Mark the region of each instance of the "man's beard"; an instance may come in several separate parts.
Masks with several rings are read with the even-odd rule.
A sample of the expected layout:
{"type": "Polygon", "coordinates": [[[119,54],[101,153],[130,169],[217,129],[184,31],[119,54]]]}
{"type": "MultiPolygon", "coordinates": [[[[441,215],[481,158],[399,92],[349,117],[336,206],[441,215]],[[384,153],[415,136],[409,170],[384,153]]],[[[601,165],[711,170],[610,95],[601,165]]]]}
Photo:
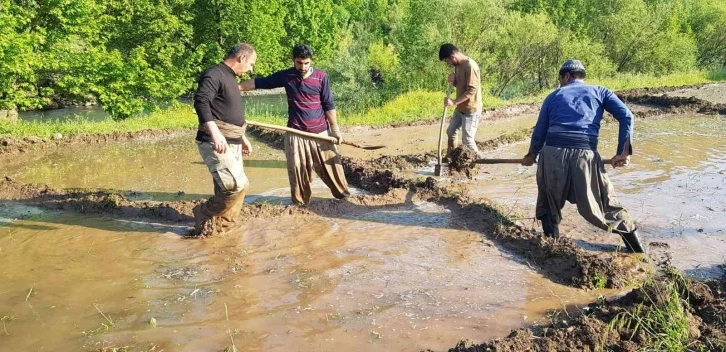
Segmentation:
{"type": "Polygon", "coordinates": [[[297,69],[298,73],[300,76],[304,76],[308,73],[310,69],[304,70],[297,69]]]}

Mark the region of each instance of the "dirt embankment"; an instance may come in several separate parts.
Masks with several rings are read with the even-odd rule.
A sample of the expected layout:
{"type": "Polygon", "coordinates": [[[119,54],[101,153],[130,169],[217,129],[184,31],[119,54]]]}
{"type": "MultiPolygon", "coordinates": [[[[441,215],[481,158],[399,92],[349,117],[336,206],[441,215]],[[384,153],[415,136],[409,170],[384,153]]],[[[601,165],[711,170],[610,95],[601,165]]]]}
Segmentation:
{"type": "Polygon", "coordinates": [[[139,141],[157,141],[163,139],[169,139],[184,135],[188,135],[192,133],[193,129],[171,129],[169,130],[145,130],[133,132],[117,132],[105,134],[82,134],[56,139],[44,139],[37,137],[27,137],[22,139],[6,137],[0,139],[0,155],[9,154],[22,153],[31,150],[56,148],[75,144],[96,145],[112,142],[139,141]]]}
{"type": "Polygon", "coordinates": [[[431,177],[418,181],[405,178],[391,171],[378,168],[375,160],[369,161],[346,160],[344,166],[349,184],[371,191],[382,193],[398,188],[408,189],[415,193],[415,197],[424,201],[435,202],[448,208],[456,217],[460,226],[482,234],[506,250],[526,259],[530,265],[537,267],[538,271],[558,282],[576,287],[591,288],[601,285],[608,287],[623,287],[644,274],[633,256],[617,254],[607,256],[591,254],[568,238],[554,239],[545,238],[513,223],[494,205],[485,201],[470,199],[462,195],[465,184],[443,186],[431,177]]]}
{"type": "Polygon", "coordinates": [[[726,278],[706,283],[693,281],[673,273],[667,273],[662,276],[654,278],[643,286],[618,299],[594,303],[583,310],[581,315],[573,319],[562,316],[555,317],[553,324],[516,330],[507,337],[475,345],[462,341],[448,352],[521,351],[634,351],[651,350],[726,351],[726,278]]]}
{"type": "Polygon", "coordinates": [[[694,114],[692,113],[726,115],[726,104],[719,104],[693,97],[670,96],[665,94],[657,94],[668,91],[661,91],[653,89],[637,89],[617,94],[624,102],[656,107],[657,109],[644,111],[636,114],[639,118],[667,114],[694,114]]]}

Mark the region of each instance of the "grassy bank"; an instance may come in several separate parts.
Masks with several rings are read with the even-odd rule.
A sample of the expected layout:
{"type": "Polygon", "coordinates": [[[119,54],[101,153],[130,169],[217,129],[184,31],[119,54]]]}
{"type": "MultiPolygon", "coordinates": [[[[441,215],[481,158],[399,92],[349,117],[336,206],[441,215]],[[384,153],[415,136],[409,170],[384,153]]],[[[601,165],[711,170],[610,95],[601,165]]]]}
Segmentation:
{"type": "MultiPolygon", "coordinates": [[[[100,121],[90,121],[80,118],[75,118],[45,122],[31,122],[21,121],[13,123],[6,121],[0,121],[0,137],[10,137],[21,138],[31,136],[49,138],[58,132],[65,136],[87,133],[99,134],[119,131],[130,132],[148,129],[157,130],[194,128],[197,124],[196,116],[190,105],[181,105],[168,109],[119,121],[108,120],[100,121]]],[[[443,110],[442,102],[445,92],[413,91],[401,95],[381,106],[364,112],[345,113],[344,109],[339,113],[341,124],[345,126],[360,125],[381,126],[396,123],[405,123],[417,121],[439,119],[443,110]]],[[[681,86],[726,80],[726,72],[715,73],[695,72],[693,73],[681,73],[658,77],[639,75],[619,75],[610,79],[589,80],[590,83],[603,85],[617,91],[639,88],[681,86]]],[[[256,121],[283,125],[286,123],[284,99],[277,99],[264,104],[254,103],[247,105],[247,118],[256,121]]],[[[549,92],[544,92],[538,95],[505,101],[499,98],[488,96],[484,97],[485,109],[521,104],[539,104],[549,92]]]]}

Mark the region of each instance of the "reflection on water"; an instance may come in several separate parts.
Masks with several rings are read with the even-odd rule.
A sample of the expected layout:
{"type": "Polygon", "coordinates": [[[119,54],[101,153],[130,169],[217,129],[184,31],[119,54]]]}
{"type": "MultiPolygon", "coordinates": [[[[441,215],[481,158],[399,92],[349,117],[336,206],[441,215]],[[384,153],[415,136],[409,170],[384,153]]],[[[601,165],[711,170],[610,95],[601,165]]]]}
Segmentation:
{"type": "MultiPolygon", "coordinates": [[[[10,165],[3,170],[6,174],[14,176],[17,181],[24,182],[44,183],[57,188],[82,189],[100,189],[124,191],[134,191],[128,194],[131,199],[176,200],[205,198],[213,193],[212,179],[197,150],[193,135],[152,143],[138,142],[87,147],[77,145],[41,155],[31,162],[25,160],[15,165],[10,165]]],[[[253,140],[253,154],[245,159],[245,171],[250,180],[249,195],[256,195],[275,188],[288,187],[288,179],[284,153],[253,140]]]]}
{"type": "MultiPolygon", "coordinates": [[[[726,260],[726,195],[726,125],[720,117],[701,116],[697,117],[672,116],[668,118],[637,121],[635,131],[634,154],[631,167],[614,170],[609,166],[605,166],[620,200],[628,209],[648,241],[664,241],[670,244],[674,252],[674,264],[689,270],[697,267],[712,268],[726,260]]],[[[481,166],[477,182],[471,188],[473,194],[495,200],[514,213],[525,212],[525,216],[530,216],[536,197],[535,167],[530,168],[514,165],[481,166]]],[[[617,122],[611,122],[604,125],[599,148],[604,158],[614,155],[617,138],[617,122]]],[[[490,157],[521,157],[528,150],[528,142],[505,147],[490,153],[490,157]]],[[[568,205],[568,220],[578,219],[573,206],[568,205]]],[[[610,236],[608,240],[617,241],[616,237],[610,236]]],[[[711,270],[709,274],[715,274],[718,270],[711,270]]]]}
{"type": "Polygon", "coordinates": [[[0,227],[0,283],[0,316],[5,316],[5,334],[0,333],[2,346],[11,350],[99,350],[103,348],[130,346],[131,350],[222,351],[233,342],[240,351],[337,351],[344,349],[359,351],[418,351],[425,348],[444,349],[469,336],[485,339],[505,335],[511,329],[545,319],[547,311],[590,301],[602,292],[588,292],[557,285],[531,271],[525,264],[517,264],[475,233],[452,229],[446,209],[426,203],[373,210],[360,215],[360,219],[287,217],[279,219],[252,219],[236,234],[205,240],[187,240],[177,235],[174,227],[65,215],[46,214],[0,227]]]}

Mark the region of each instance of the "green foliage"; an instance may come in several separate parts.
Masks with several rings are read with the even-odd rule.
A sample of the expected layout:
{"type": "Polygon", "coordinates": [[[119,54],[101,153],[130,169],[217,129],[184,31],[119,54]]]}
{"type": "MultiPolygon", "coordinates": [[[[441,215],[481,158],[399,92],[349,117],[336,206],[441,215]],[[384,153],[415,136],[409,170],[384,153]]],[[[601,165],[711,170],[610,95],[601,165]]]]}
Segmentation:
{"type": "Polygon", "coordinates": [[[558,66],[569,57],[584,61],[591,81],[610,81],[617,84],[640,85],[634,80],[676,74],[711,71],[714,79],[722,78],[726,63],[726,2],[717,0],[453,0],[445,2],[434,0],[51,0],[0,0],[0,109],[17,108],[23,110],[96,101],[119,120],[150,110],[195,91],[197,74],[207,67],[220,62],[230,46],[244,40],[255,46],[259,55],[254,74],[265,75],[289,66],[291,46],[305,42],[314,48],[316,65],[329,72],[340,111],[351,113],[380,107],[403,93],[421,90],[443,92],[450,69],[438,60],[438,46],[451,41],[480,64],[484,90],[497,98],[518,99],[541,94],[555,87],[558,66]]]}
{"type": "Polygon", "coordinates": [[[384,45],[382,40],[378,40],[370,45],[368,52],[368,61],[371,68],[380,72],[384,79],[391,81],[397,80],[399,72],[400,60],[395,48],[392,44],[384,45]]]}
{"type": "Polygon", "coordinates": [[[287,49],[286,52],[290,56],[291,49],[295,44],[304,43],[309,45],[313,48],[316,58],[326,58],[335,48],[335,44],[338,37],[338,29],[339,25],[335,9],[332,0],[287,0],[285,3],[289,11],[284,18],[287,35],[282,42],[283,46],[287,49]]]}
{"type": "Polygon", "coordinates": [[[692,14],[689,20],[689,24],[695,36],[698,46],[698,50],[697,59],[699,64],[719,68],[726,68],[726,2],[719,0],[692,0],[692,14]]]}
{"type": "Polygon", "coordinates": [[[42,106],[43,98],[38,96],[38,89],[34,84],[37,80],[38,72],[41,62],[34,52],[36,47],[40,46],[43,40],[41,34],[29,32],[27,28],[32,18],[30,10],[22,7],[14,1],[8,0],[0,0],[0,51],[0,109],[5,109],[18,107],[22,109],[36,108],[42,106]],[[27,92],[33,92],[37,95],[27,98],[27,92]]]}

